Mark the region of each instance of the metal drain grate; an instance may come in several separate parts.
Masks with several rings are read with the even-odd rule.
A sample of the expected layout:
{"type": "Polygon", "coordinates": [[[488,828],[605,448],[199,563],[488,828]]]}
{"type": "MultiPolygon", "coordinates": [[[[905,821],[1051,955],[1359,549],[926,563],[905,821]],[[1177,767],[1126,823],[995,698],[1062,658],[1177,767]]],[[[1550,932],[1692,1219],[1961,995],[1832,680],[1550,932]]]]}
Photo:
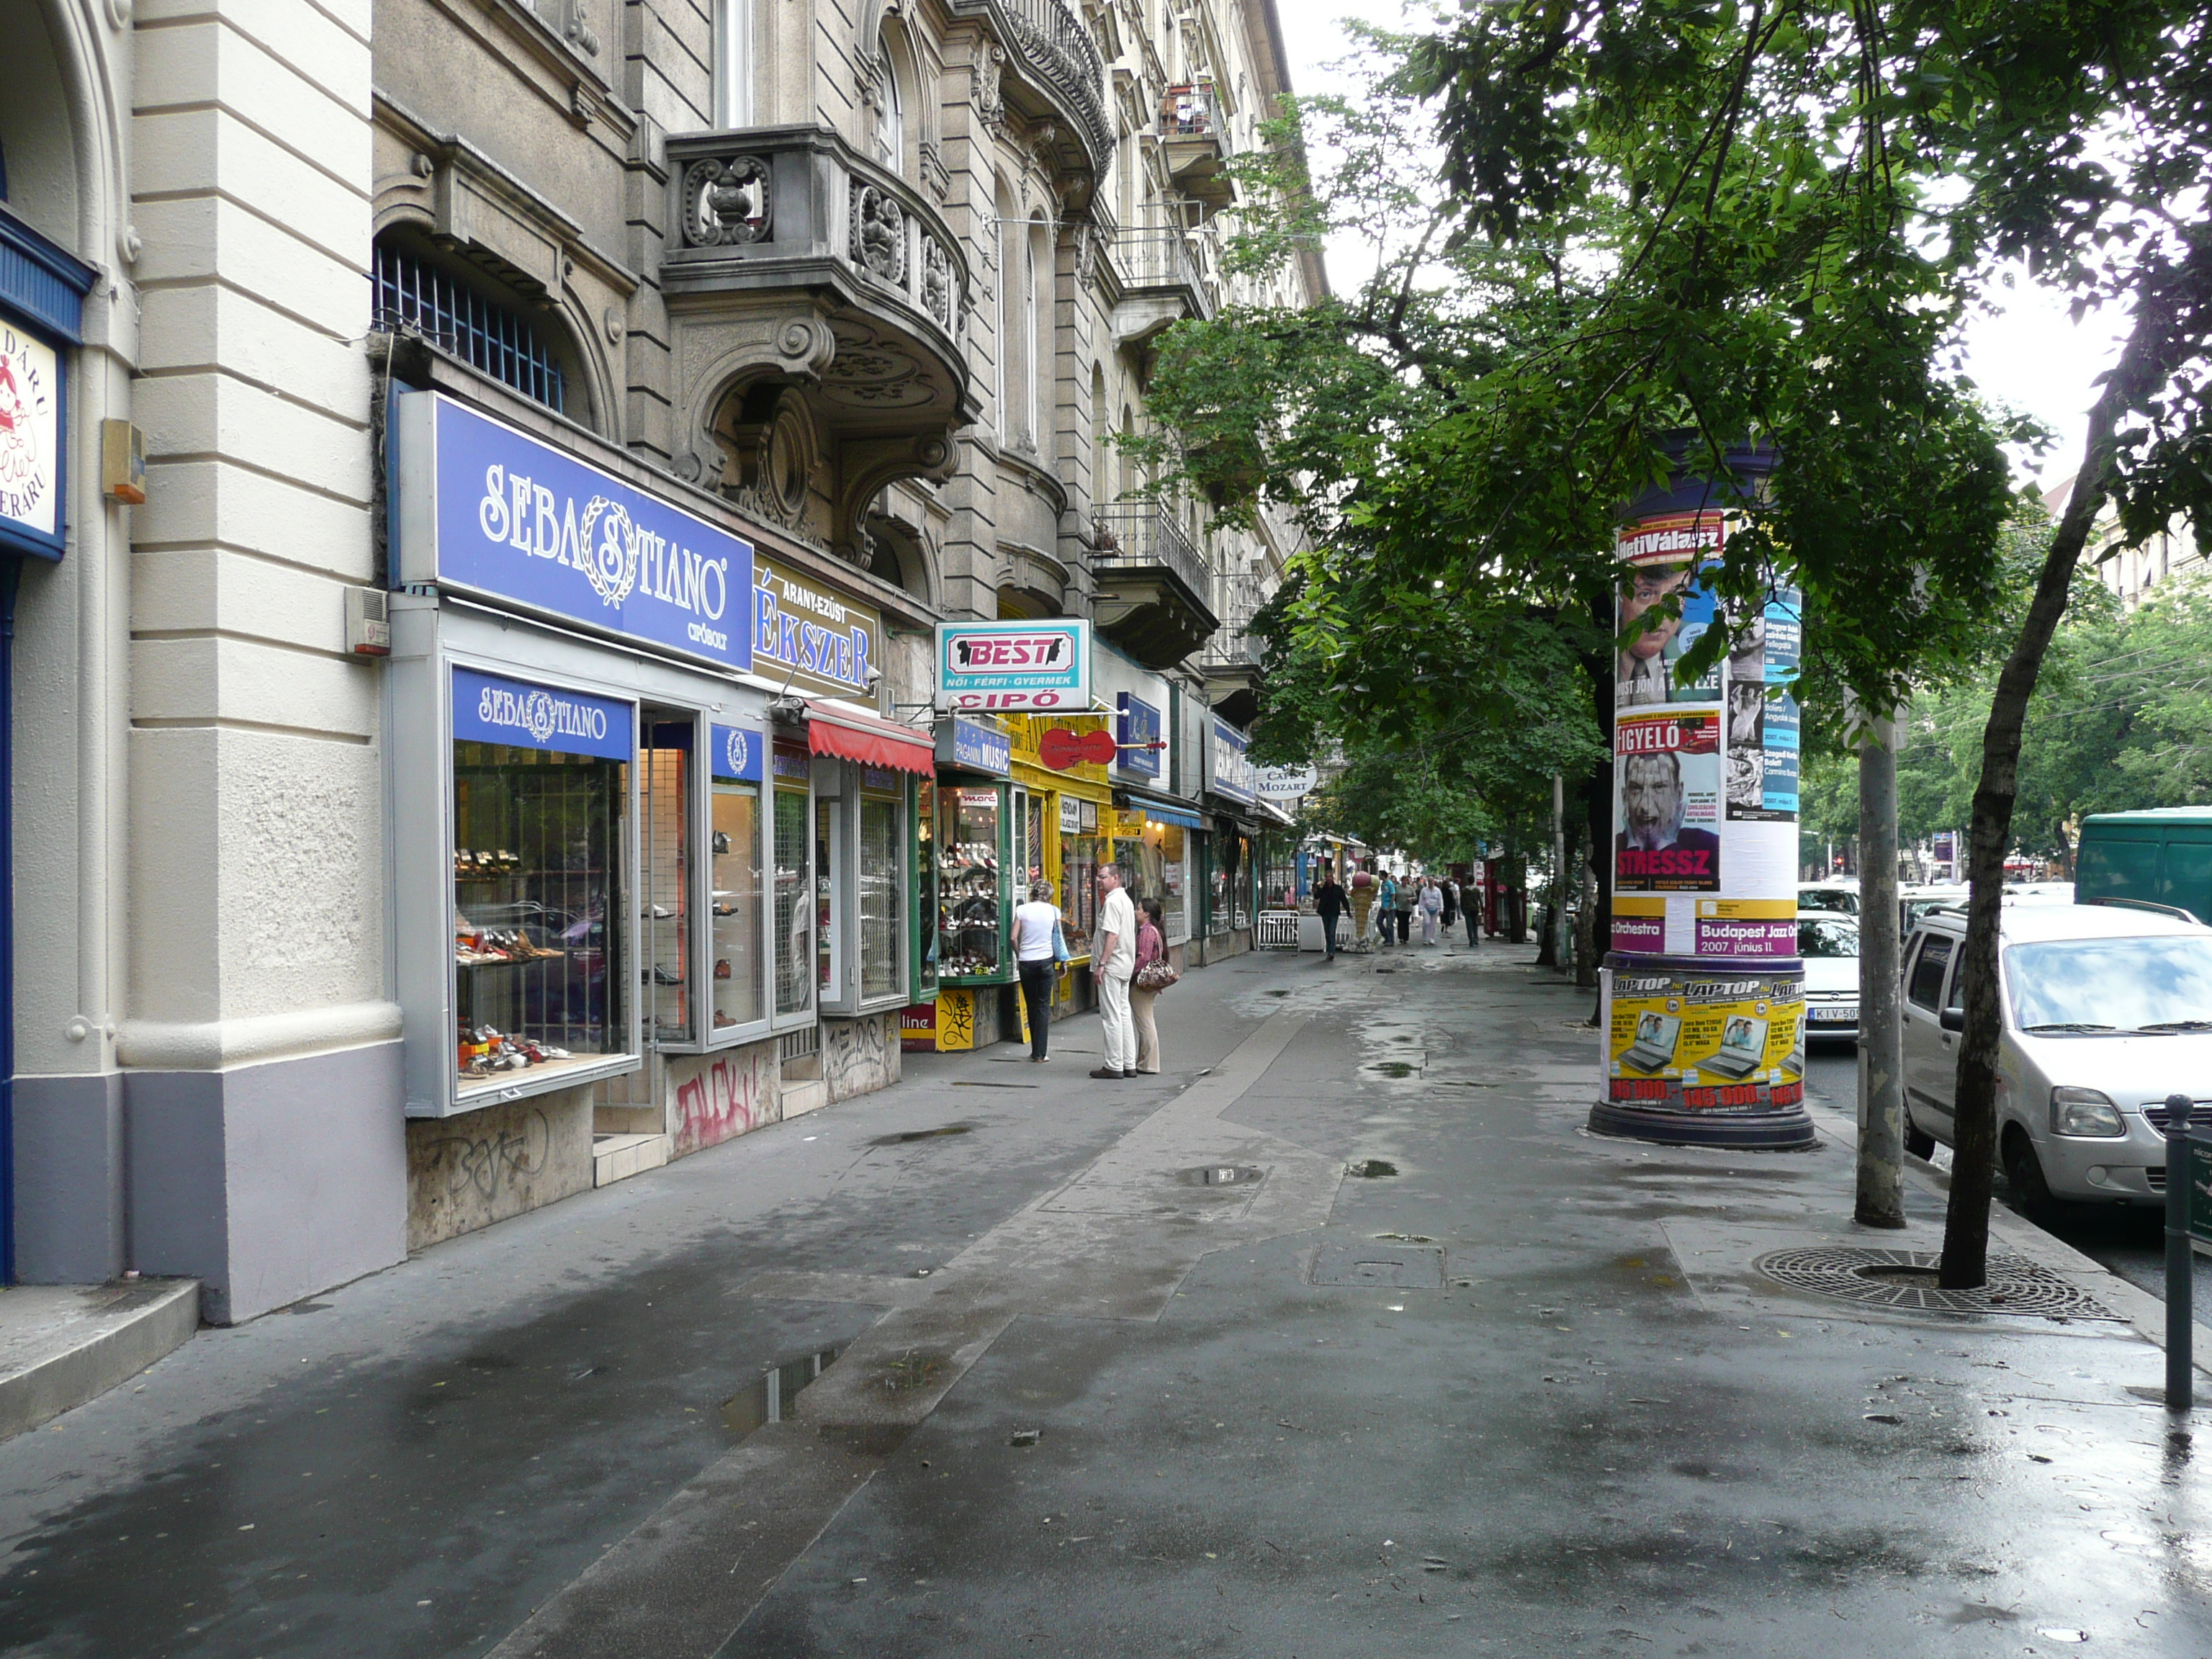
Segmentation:
{"type": "Polygon", "coordinates": [[[1932,1275],[1939,1262],[1935,1254],[1875,1248],[1830,1245],[1784,1249],[1760,1256],[1753,1265],[1765,1276],[1794,1288],[1856,1304],[1903,1311],[2112,1320],[2122,1318],[2063,1278],[2021,1257],[1993,1255],[1989,1260],[1989,1282],[1976,1291],[1953,1291],[1936,1287],[1932,1275]]]}

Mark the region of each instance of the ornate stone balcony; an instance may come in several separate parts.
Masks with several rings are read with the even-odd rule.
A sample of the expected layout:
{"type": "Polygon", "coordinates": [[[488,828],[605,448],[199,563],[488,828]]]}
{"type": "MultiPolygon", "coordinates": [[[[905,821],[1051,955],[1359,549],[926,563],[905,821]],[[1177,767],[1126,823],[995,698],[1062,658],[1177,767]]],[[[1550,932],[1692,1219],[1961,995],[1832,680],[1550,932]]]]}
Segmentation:
{"type": "Polygon", "coordinates": [[[669,307],[676,383],[677,467],[857,559],[866,554],[860,518],[881,488],[900,477],[948,475],[954,460],[953,434],[981,414],[963,346],[973,284],[963,246],[923,194],[823,127],[804,125],[684,135],[667,141],[671,228],[660,273],[669,307]],[[828,524],[809,521],[809,500],[826,492],[833,500],[828,524]]]}
{"type": "Polygon", "coordinates": [[[1110,245],[1110,267],[1120,288],[1113,314],[1116,343],[1126,347],[1144,345],[1177,320],[1212,316],[1214,299],[1190,254],[1187,238],[1179,229],[1139,229],[1117,231],[1110,245]]]}
{"type": "Polygon", "coordinates": [[[1095,592],[1094,618],[1098,630],[1147,667],[1162,670],[1182,660],[1206,643],[1219,624],[1208,602],[1214,582],[1205,556],[1164,507],[1156,502],[1133,502],[1102,507],[1096,514],[1091,567],[1095,592]]]}
{"type": "Polygon", "coordinates": [[[988,125],[1001,118],[1006,95],[1011,92],[1026,116],[1048,122],[1067,171],[1087,173],[1094,180],[1104,173],[1115,142],[1107,108],[1103,64],[1088,29],[1073,9],[1060,0],[950,0],[954,15],[986,17],[996,43],[987,45],[974,70],[975,109],[988,125]]]}

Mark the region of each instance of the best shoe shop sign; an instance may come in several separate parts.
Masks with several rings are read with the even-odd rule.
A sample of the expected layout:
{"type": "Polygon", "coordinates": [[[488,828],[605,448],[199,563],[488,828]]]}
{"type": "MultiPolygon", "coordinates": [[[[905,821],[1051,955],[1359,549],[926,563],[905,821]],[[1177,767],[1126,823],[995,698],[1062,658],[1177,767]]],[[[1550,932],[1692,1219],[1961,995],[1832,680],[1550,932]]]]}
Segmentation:
{"type": "Polygon", "coordinates": [[[753,666],[755,563],[751,544],[579,459],[435,392],[414,392],[394,398],[395,477],[400,579],[474,593],[740,672],[753,666]]]}
{"type": "Polygon", "coordinates": [[[1037,622],[940,623],[936,628],[937,705],[940,709],[1083,713],[1091,711],[1091,625],[1087,620],[1060,618],[1037,622]]]}

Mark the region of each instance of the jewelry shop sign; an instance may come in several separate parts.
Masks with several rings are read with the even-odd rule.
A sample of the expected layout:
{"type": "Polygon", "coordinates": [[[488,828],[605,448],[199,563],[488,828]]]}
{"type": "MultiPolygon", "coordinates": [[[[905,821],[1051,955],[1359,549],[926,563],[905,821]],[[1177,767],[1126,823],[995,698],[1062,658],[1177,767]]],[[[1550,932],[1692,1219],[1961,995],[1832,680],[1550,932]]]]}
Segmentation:
{"type": "Polygon", "coordinates": [[[411,392],[393,399],[400,580],[469,592],[738,672],[751,668],[755,652],[755,559],[751,544],[567,453],[435,392],[411,392]]]}
{"type": "Polygon", "coordinates": [[[1087,619],[1059,618],[1044,621],[939,623],[936,628],[937,705],[940,709],[1087,713],[1091,707],[1091,624],[1087,619]]]}

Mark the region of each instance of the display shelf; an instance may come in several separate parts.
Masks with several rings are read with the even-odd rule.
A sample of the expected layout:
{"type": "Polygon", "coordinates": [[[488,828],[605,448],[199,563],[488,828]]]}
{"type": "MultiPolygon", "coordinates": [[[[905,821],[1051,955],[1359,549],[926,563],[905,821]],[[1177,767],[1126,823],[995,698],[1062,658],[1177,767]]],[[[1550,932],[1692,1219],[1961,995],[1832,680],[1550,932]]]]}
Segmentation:
{"type": "Polygon", "coordinates": [[[525,957],[469,956],[456,952],[455,963],[456,968],[471,969],[499,966],[520,966],[567,960],[570,953],[564,951],[548,951],[525,957]]]}

